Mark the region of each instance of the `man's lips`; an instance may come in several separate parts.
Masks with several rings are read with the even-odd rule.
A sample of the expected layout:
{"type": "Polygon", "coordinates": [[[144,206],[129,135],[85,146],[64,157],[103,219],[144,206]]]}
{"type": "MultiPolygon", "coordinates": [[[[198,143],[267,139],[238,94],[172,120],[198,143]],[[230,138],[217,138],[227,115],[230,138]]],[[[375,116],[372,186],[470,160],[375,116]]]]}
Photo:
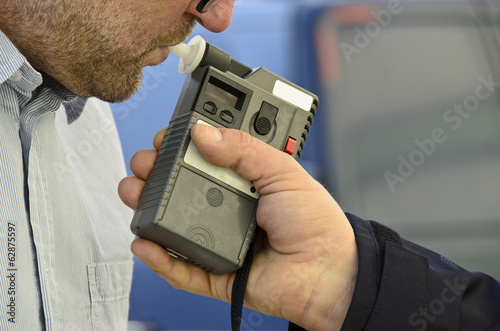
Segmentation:
{"type": "Polygon", "coordinates": [[[167,59],[169,55],[169,51],[167,46],[163,46],[155,49],[150,52],[145,56],[144,61],[144,66],[153,66],[161,64],[163,62],[167,59]]]}
{"type": "Polygon", "coordinates": [[[166,60],[167,59],[169,55],[169,51],[168,46],[164,46],[159,48],[161,52],[163,58],[162,62],[166,60]]]}

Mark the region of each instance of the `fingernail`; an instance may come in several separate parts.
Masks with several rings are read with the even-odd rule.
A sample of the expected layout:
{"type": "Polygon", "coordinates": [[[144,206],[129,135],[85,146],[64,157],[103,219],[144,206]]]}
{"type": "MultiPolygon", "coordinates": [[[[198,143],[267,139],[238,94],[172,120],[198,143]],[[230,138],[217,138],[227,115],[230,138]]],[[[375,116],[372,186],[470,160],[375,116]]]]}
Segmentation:
{"type": "Polygon", "coordinates": [[[205,125],[200,125],[199,128],[199,133],[202,139],[207,142],[214,143],[220,142],[222,139],[222,132],[217,128],[205,125]]]}

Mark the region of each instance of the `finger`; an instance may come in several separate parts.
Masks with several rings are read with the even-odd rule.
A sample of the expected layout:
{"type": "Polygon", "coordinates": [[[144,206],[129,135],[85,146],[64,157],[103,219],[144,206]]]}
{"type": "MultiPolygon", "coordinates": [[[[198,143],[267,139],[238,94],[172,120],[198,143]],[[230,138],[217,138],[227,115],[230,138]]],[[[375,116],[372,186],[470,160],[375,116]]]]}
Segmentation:
{"type": "Polygon", "coordinates": [[[253,181],[256,188],[261,194],[268,194],[274,192],[297,189],[299,184],[303,184],[309,176],[291,156],[274,148],[244,132],[239,130],[213,128],[205,125],[195,125],[191,131],[191,136],[193,141],[205,159],[216,166],[233,168],[239,175],[249,180],[253,181]]]}
{"type": "Polygon", "coordinates": [[[153,140],[153,145],[156,150],[159,150],[163,141],[165,134],[167,129],[165,128],[161,130],[155,135],[155,136],[153,140]]]}
{"type": "Polygon", "coordinates": [[[153,167],[158,153],[156,150],[148,149],[143,149],[134,154],[130,162],[130,166],[131,170],[135,176],[143,180],[146,180],[150,173],[153,167]]]}
{"type": "Polygon", "coordinates": [[[131,247],[132,253],[142,260],[144,264],[163,278],[174,288],[188,291],[196,294],[210,297],[228,302],[230,290],[234,276],[230,275],[216,275],[203,270],[200,268],[186,262],[173,258],[159,245],[153,242],[139,238],[132,242],[131,247]]]}
{"type": "Polygon", "coordinates": [[[133,176],[129,176],[121,180],[118,186],[118,193],[123,203],[132,209],[136,210],[139,200],[139,198],[145,185],[145,181],[133,176]]]}

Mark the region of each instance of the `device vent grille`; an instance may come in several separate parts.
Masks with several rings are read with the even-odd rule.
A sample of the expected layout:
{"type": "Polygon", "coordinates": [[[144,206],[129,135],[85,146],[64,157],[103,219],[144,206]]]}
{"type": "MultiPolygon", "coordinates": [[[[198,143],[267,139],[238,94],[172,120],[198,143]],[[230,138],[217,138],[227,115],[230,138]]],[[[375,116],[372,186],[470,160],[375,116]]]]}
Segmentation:
{"type": "Polygon", "coordinates": [[[186,122],[190,121],[190,116],[180,116],[174,121],[172,121],[167,129],[164,139],[157,158],[141,195],[138,206],[138,210],[155,206],[159,203],[162,197],[165,185],[175,162],[178,151],[179,141],[185,138],[186,122]]]}
{"type": "Polygon", "coordinates": [[[304,125],[304,129],[301,138],[299,146],[297,153],[297,159],[299,159],[301,155],[303,149],[312,124],[313,119],[316,113],[317,108],[318,104],[316,100],[315,99],[313,104],[312,104],[306,124],[304,125]]]}

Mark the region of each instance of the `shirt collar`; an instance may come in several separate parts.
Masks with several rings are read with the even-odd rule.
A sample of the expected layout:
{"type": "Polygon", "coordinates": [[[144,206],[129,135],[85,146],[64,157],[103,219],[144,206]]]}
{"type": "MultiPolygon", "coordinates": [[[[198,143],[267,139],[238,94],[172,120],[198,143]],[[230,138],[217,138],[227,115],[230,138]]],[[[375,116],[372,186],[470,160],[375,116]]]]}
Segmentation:
{"type": "Polygon", "coordinates": [[[74,122],[81,114],[88,98],[80,97],[68,90],[54,79],[35,70],[26,59],[2,31],[0,29],[0,84],[7,83],[20,94],[26,96],[30,96],[33,91],[38,88],[48,88],[54,91],[56,96],[65,107],[69,124],[74,122]]]}

